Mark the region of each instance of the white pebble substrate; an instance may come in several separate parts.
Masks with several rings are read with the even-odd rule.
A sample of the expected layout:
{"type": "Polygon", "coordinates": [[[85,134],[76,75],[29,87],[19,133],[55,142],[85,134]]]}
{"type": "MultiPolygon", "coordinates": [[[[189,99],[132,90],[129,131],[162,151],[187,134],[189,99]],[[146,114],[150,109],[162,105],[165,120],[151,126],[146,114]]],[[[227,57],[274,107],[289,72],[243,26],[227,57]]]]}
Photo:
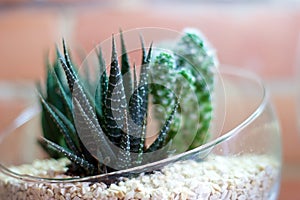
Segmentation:
{"type": "MultiPolygon", "coordinates": [[[[43,183],[23,182],[0,173],[0,199],[22,200],[33,199],[31,200],[41,199],[76,200],[85,199],[89,200],[104,199],[121,200],[138,199],[168,200],[173,199],[183,200],[185,199],[210,200],[225,199],[252,200],[268,199],[272,189],[279,179],[280,167],[279,163],[266,156],[258,155],[246,155],[235,157],[213,156],[208,157],[205,161],[198,162],[190,160],[179,162],[166,166],[162,170],[146,175],[141,175],[135,178],[127,179],[116,184],[112,184],[108,187],[105,183],[78,182],[74,183],[43,183]]],[[[31,165],[23,165],[9,168],[18,173],[45,177],[54,176],[57,178],[66,176],[62,174],[67,170],[66,165],[70,162],[66,159],[55,160],[50,159],[48,160],[37,160],[31,165]]]]}

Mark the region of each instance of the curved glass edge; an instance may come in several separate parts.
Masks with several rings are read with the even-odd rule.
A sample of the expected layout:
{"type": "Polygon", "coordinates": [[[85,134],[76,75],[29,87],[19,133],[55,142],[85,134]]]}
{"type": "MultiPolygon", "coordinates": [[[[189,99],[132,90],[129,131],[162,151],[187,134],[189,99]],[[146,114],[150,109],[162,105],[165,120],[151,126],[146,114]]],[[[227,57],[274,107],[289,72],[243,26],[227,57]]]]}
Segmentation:
{"type": "Polygon", "coordinates": [[[29,121],[35,116],[39,113],[40,113],[40,108],[38,105],[34,105],[30,107],[21,112],[21,114],[7,127],[2,131],[1,130],[0,137],[0,144],[4,138],[11,133],[16,129],[20,127],[29,121]]]}
{"type": "MultiPolygon", "coordinates": [[[[270,97],[268,91],[267,91],[263,81],[255,74],[249,71],[244,70],[239,68],[235,68],[228,65],[222,65],[222,69],[219,69],[220,74],[233,75],[237,77],[243,78],[257,82],[257,83],[261,88],[262,95],[261,100],[258,107],[243,121],[240,124],[233,128],[214,140],[206,144],[212,145],[216,145],[235,136],[237,134],[243,129],[253,122],[258,116],[260,116],[265,109],[268,103],[270,97]]],[[[223,82],[222,78],[221,76],[221,81],[223,82]]]]}
{"type": "MultiPolygon", "coordinates": [[[[263,96],[261,101],[258,107],[241,123],[226,133],[225,133],[219,137],[196,148],[191,150],[162,160],[147,164],[124,170],[117,171],[105,174],[98,175],[79,178],[45,178],[15,173],[0,163],[0,171],[6,175],[23,181],[38,182],[61,183],[80,182],[98,180],[96,181],[106,180],[117,177],[121,175],[128,174],[138,174],[144,172],[151,171],[154,169],[158,169],[161,167],[176,161],[189,159],[189,158],[197,156],[198,159],[202,159],[206,157],[216,145],[233,137],[250,124],[264,111],[268,102],[269,96],[264,85],[262,80],[256,75],[248,71],[225,65],[222,66],[217,73],[230,75],[250,80],[255,81],[261,86],[263,96]]],[[[41,112],[37,105],[29,108],[22,112],[20,116],[1,134],[0,143],[4,137],[15,129],[21,126],[27,122],[39,113],[41,112]]]]}

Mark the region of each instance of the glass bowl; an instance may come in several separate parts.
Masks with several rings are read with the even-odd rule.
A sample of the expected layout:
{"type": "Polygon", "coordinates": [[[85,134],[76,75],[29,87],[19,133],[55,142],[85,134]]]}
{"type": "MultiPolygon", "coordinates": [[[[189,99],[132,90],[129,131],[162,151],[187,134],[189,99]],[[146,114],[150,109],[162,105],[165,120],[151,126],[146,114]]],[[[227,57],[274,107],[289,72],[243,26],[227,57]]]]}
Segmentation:
{"type": "Polygon", "coordinates": [[[129,169],[102,175],[82,178],[56,174],[55,178],[51,178],[46,174],[55,174],[57,168],[65,171],[66,159],[56,160],[47,159],[46,155],[37,143],[37,138],[41,133],[39,109],[35,107],[31,107],[21,114],[0,136],[0,199],[256,199],[267,199],[272,200],[277,198],[279,192],[282,162],[281,157],[281,140],[279,124],[275,113],[270,101],[268,93],[259,78],[252,74],[235,68],[221,66],[218,77],[216,91],[214,98],[215,103],[214,118],[211,129],[212,139],[205,144],[197,148],[160,161],[129,169]],[[132,178],[127,174],[135,174],[132,178]],[[154,169],[154,172],[148,173],[154,169]]]}

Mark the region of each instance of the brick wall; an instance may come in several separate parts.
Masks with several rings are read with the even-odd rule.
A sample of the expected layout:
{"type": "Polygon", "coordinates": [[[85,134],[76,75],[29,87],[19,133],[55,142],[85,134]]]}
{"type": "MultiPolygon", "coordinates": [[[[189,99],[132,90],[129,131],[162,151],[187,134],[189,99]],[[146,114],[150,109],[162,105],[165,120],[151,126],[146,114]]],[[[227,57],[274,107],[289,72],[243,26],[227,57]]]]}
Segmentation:
{"type": "Polygon", "coordinates": [[[272,98],[279,117],[282,129],[283,153],[284,162],[283,173],[283,183],[281,195],[281,199],[296,199],[297,195],[295,184],[300,184],[300,153],[299,114],[299,84],[297,80],[300,62],[300,7],[296,4],[275,4],[227,5],[195,4],[189,5],[173,4],[172,9],[166,4],[135,4],[135,6],[123,4],[113,5],[102,2],[89,1],[90,4],[77,2],[72,4],[68,1],[58,4],[48,1],[48,6],[38,3],[34,4],[30,1],[16,1],[18,6],[7,1],[0,2],[0,43],[0,128],[4,127],[17,115],[20,110],[34,102],[34,82],[42,78],[44,74],[44,63],[49,51],[53,52],[54,46],[64,37],[74,48],[83,48],[87,53],[99,42],[110,37],[112,33],[118,32],[119,28],[126,30],[138,27],[158,27],[167,28],[179,31],[186,26],[200,28],[216,49],[221,63],[233,65],[253,71],[262,77],[271,93],[272,98]]]}

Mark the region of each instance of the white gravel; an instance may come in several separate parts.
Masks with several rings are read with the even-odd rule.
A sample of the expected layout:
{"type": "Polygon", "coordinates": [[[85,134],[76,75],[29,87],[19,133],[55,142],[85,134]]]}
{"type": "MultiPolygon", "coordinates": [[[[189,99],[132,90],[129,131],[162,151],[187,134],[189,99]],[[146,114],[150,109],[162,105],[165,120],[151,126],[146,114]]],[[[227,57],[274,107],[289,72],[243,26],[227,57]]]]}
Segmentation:
{"type": "MultiPolygon", "coordinates": [[[[16,200],[35,199],[57,199],[61,200],[98,199],[159,199],[196,199],[200,200],[235,199],[242,200],[251,199],[255,200],[268,199],[274,187],[279,180],[280,164],[268,157],[260,155],[244,155],[235,157],[211,156],[202,162],[197,162],[189,160],[172,164],[165,167],[160,171],[147,175],[141,175],[138,177],[122,181],[117,184],[111,184],[109,187],[103,183],[80,182],[74,183],[43,183],[23,182],[0,173],[0,199],[11,199],[16,200]]],[[[62,173],[67,170],[66,165],[69,161],[65,159],[55,160],[40,160],[36,161],[31,165],[24,165],[11,167],[10,169],[21,174],[27,174],[44,177],[67,177],[62,173]]]]}

